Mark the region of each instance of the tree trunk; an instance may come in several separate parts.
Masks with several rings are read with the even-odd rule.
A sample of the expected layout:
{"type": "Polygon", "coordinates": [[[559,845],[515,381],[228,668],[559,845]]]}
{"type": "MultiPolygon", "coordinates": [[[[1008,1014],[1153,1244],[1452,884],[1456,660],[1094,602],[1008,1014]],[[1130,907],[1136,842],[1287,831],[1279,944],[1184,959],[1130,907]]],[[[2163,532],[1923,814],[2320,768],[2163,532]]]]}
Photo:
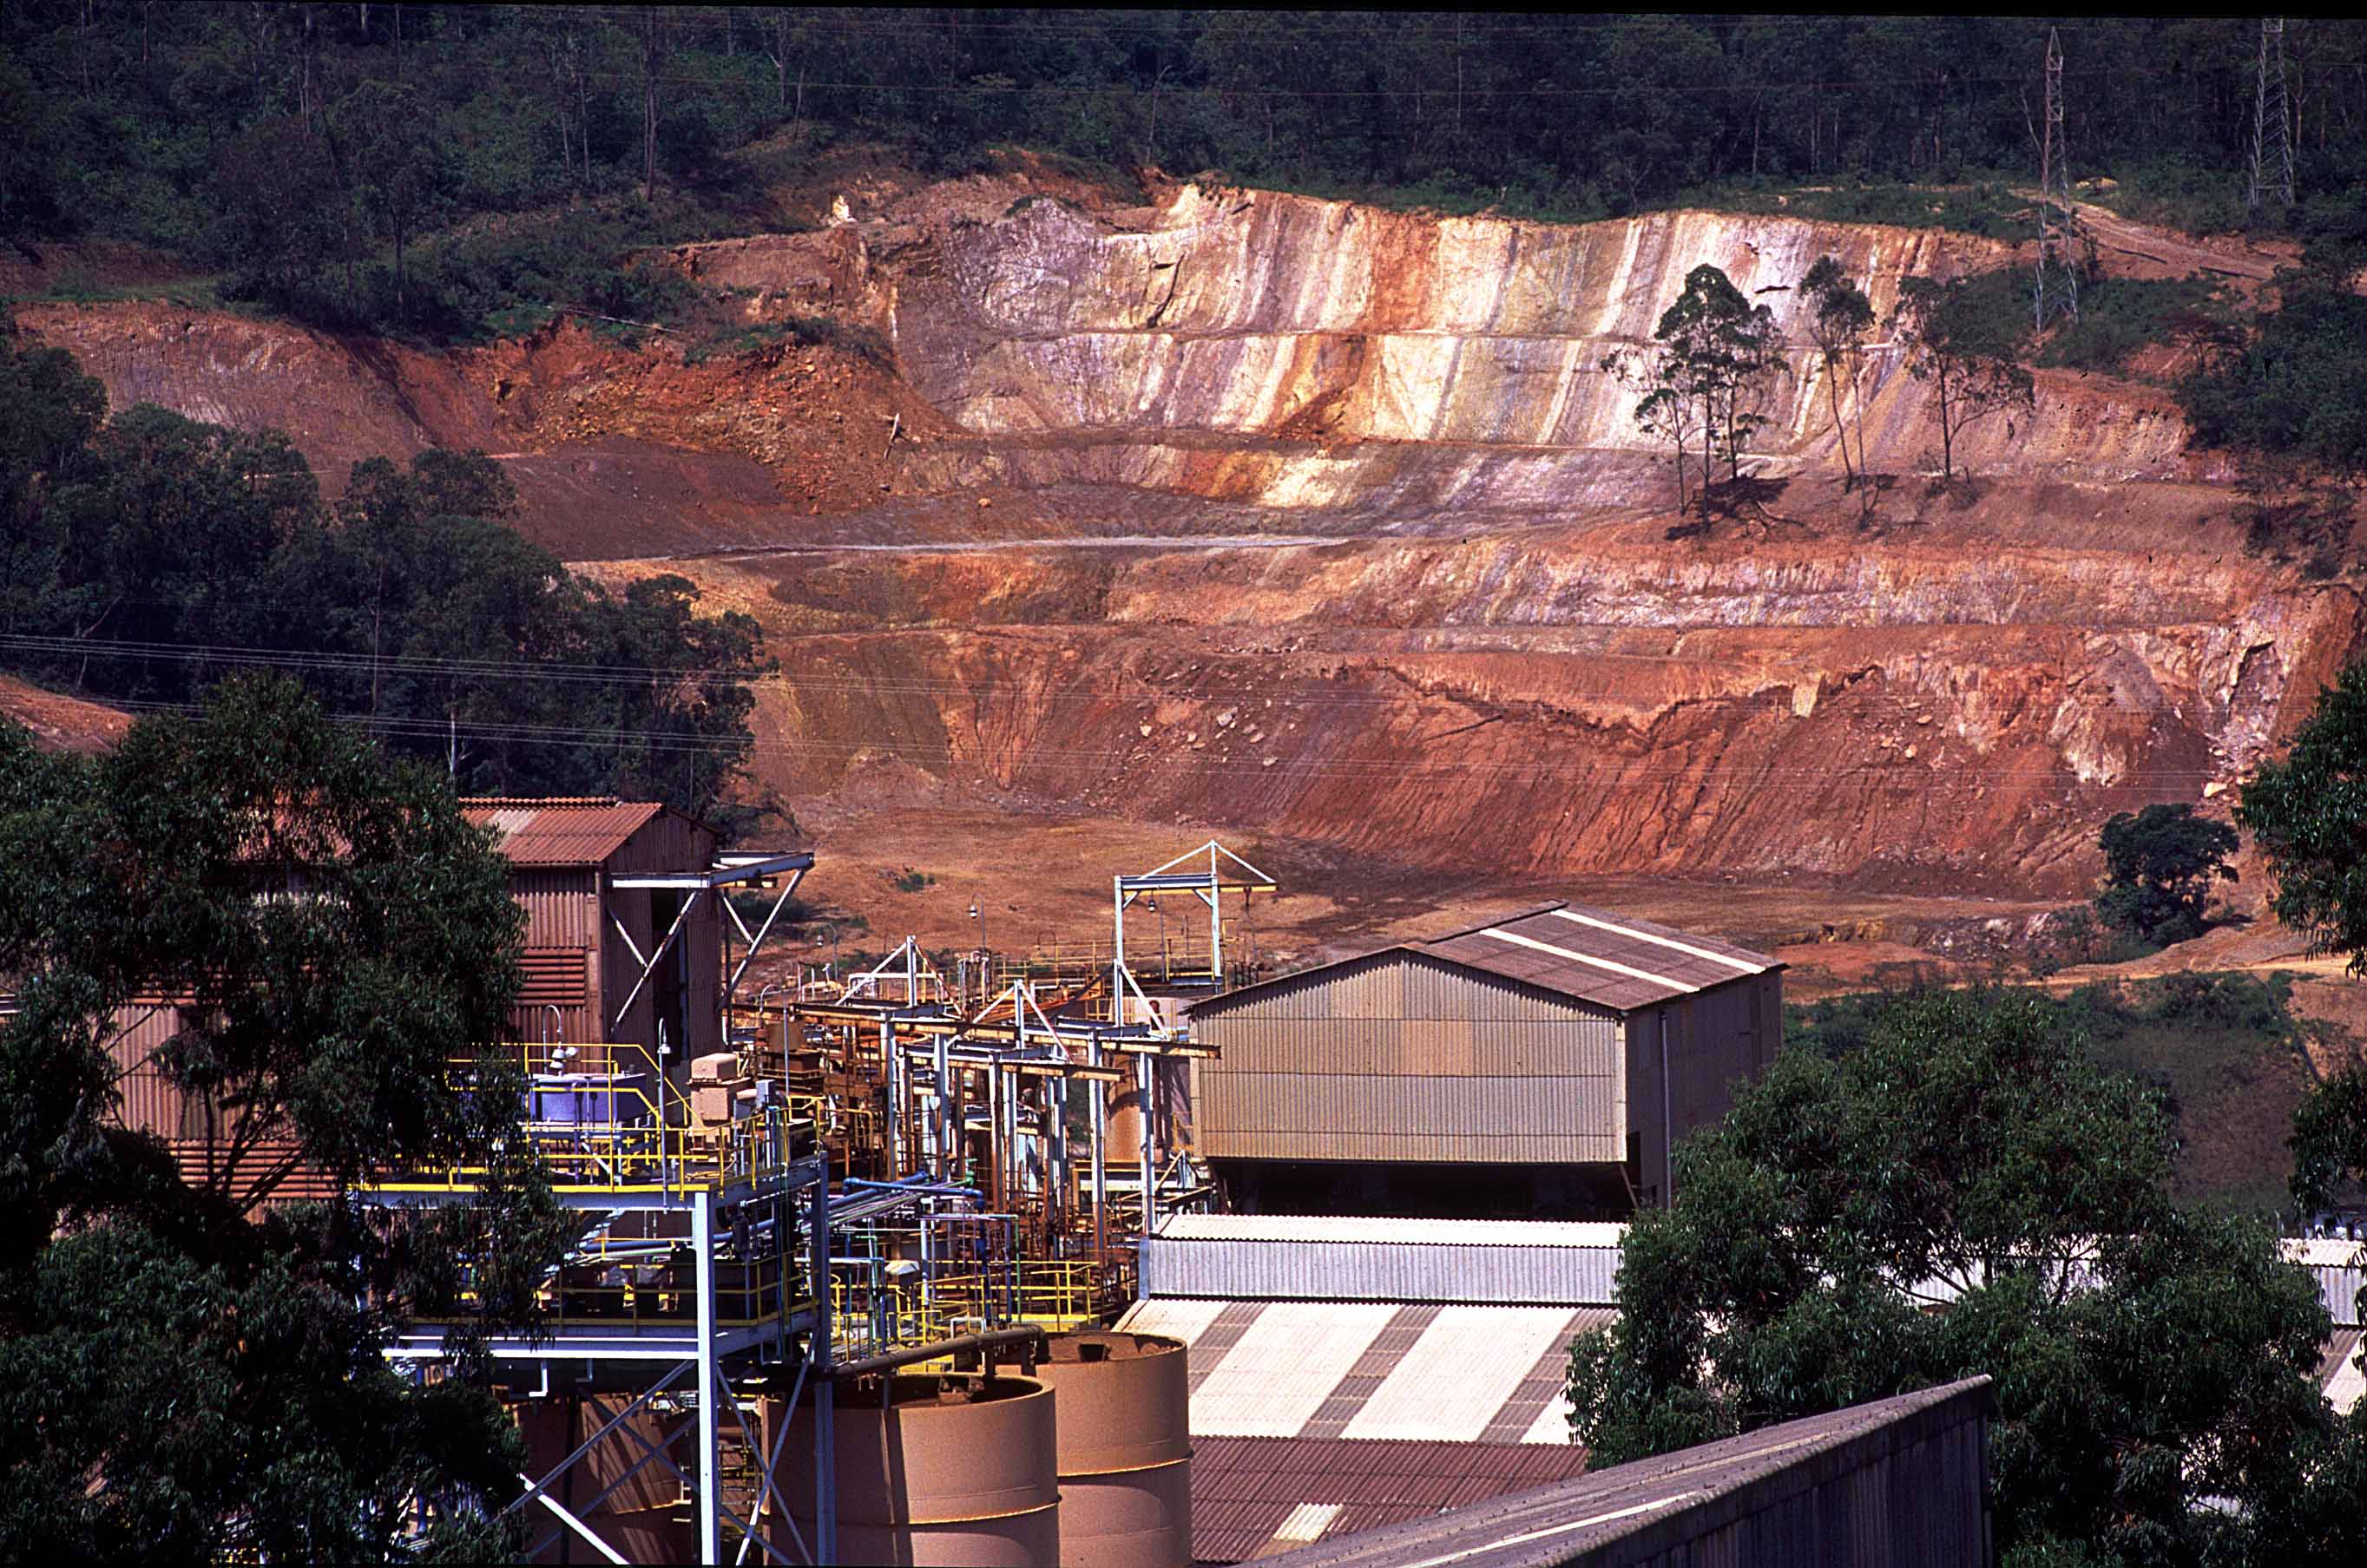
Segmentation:
{"type": "Polygon", "coordinates": [[[1702,503],[1702,517],[1704,532],[1709,527],[1711,516],[1711,489],[1714,473],[1714,450],[1716,423],[1716,411],[1715,398],[1704,399],[1703,428],[1704,444],[1704,481],[1701,491],[1702,503]]]}
{"type": "Polygon", "coordinates": [[[1858,470],[1861,476],[1870,477],[1871,471],[1866,451],[1864,425],[1865,400],[1863,387],[1863,361],[1852,367],[1851,381],[1852,403],[1854,409],[1858,429],[1858,470]]]}
{"type": "Polygon", "coordinates": [[[1942,435],[1943,448],[1943,485],[1953,479],[1953,429],[1951,416],[1951,400],[1948,390],[1949,370],[1944,359],[1939,364],[1934,378],[1939,406],[1939,422],[1942,435]]]}
{"type": "Polygon", "coordinates": [[[1846,485],[1854,487],[1855,474],[1850,457],[1847,428],[1843,420],[1840,396],[1840,363],[1837,357],[1828,355],[1826,367],[1829,398],[1838,442],[1844,463],[1846,485]]]}

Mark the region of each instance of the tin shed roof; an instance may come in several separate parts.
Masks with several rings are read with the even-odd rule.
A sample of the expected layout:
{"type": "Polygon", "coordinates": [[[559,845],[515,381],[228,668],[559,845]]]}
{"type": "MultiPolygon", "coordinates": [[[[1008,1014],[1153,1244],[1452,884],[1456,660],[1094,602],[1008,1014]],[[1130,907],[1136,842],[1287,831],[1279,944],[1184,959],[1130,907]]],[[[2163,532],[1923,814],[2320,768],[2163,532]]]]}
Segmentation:
{"type": "Polygon", "coordinates": [[[1569,1479],[1584,1471],[1585,1450],[1568,1445],[1195,1437],[1192,1476],[1192,1549],[1195,1561],[1228,1562],[1356,1531],[1436,1515],[1442,1510],[1569,1479]]]}
{"type": "MultiPolygon", "coordinates": [[[[1870,1403],[1467,1505],[1350,1534],[1333,1534],[1262,1560],[1296,1568],[1422,1568],[1451,1562],[1479,1568],[1545,1568],[1590,1559],[1590,1552],[1693,1514],[1709,1526],[1798,1500],[1799,1487],[1785,1481],[1808,1467],[1869,1469],[1883,1463],[1891,1451],[1985,1421],[1990,1400],[1988,1378],[1977,1378],[1870,1403]]],[[[1693,1539],[1680,1533],[1668,1551],[1669,1531],[1657,1530],[1654,1552],[1637,1551],[1635,1560],[1682,1560],[1693,1539]]],[[[1963,1467],[1965,1497],[1940,1500],[1962,1504],[1978,1520],[1978,1466],[1963,1467]]],[[[1923,1504],[1924,1527],[1945,1529],[1946,1510],[1923,1504]]]]}
{"type": "Polygon", "coordinates": [[[1776,958],[1727,942],[1588,906],[1563,902],[1426,941],[1406,943],[1213,997],[1189,1011],[1213,1011],[1280,986],[1303,984],[1309,977],[1387,953],[1403,952],[1447,962],[1625,1013],[1783,967],[1776,958]]]}
{"type": "Polygon", "coordinates": [[[657,802],[624,802],[612,797],[519,798],[485,797],[461,801],[463,815],[473,824],[495,829],[498,849],[514,865],[581,866],[601,864],[667,807],[657,802]]]}

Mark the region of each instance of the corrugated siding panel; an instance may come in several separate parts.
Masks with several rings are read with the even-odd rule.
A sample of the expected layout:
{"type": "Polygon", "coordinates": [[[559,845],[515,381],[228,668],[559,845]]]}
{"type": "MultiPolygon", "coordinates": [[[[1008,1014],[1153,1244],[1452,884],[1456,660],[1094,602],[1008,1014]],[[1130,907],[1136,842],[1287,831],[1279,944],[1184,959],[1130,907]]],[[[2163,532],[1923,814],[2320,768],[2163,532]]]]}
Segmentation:
{"type": "Polygon", "coordinates": [[[1161,1216],[1156,1233],[1161,1236],[1235,1242],[1382,1242],[1396,1245],[1479,1247],[1525,1246],[1615,1248],[1622,1245],[1628,1227],[1619,1223],[1524,1220],[1483,1220],[1325,1214],[1232,1214],[1180,1213],[1161,1216]]]}
{"type": "MultiPolygon", "coordinates": [[[[682,1018],[668,1022],[667,1036],[679,1063],[720,1048],[719,999],[722,918],[715,894],[702,896],[677,940],[684,954],[682,1018]]],[[[651,818],[609,857],[604,869],[612,875],[705,870],[712,864],[718,843],[712,832],[668,811],[651,818]]],[[[640,967],[609,928],[604,912],[600,1004],[611,1018],[633,985],[640,967]]],[[[614,912],[644,953],[665,933],[651,919],[651,895],[648,890],[609,888],[603,893],[606,910],[614,912]]],[[[626,1017],[610,1028],[603,1019],[601,1038],[652,1044],[657,1034],[653,980],[641,990],[626,1017]]]]}
{"type": "Polygon", "coordinates": [[[179,1015],[176,1007],[135,1005],[118,1011],[115,1023],[125,1032],[110,1045],[110,1056],[124,1076],[117,1085],[123,1097],[119,1114],[122,1126],[175,1137],[181,1134],[182,1093],[148,1062],[153,1052],[179,1031],[179,1015]]]}
{"type": "Polygon", "coordinates": [[[522,942],[529,948],[590,948],[598,931],[595,874],[587,870],[549,870],[515,868],[509,880],[513,897],[527,916],[522,942]]]}
{"type": "Polygon", "coordinates": [[[2317,1281],[2327,1310],[2338,1326],[2357,1327],[2362,1325],[2359,1301],[2362,1284],[2367,1284],[2367,1275],[2357,1262],[2335,1266],[2313,1265],[2310,1269],[2317,1281]]]}
{"type": "Polygon", "coordinates": [[[1625,1156],[1618,1021],[1605,1013],[1537,995],[1501,981],[1389,953],[1366,964],[1322,973],[1302,987],[1282,987],[1238,1008],[1198,1017],[1195,1032],[1221,1054],[1199,1067],[1198,1145],[1210,1157],[1517,1163],[1614,1162],[1625,1156]]]}
{"type": "Polygon", "coordinates": [[[1146,1299],[1163,1296],[1242,1299],[1614,1305],[1614,1280],[1620,1258],[1617,1247],[1407,1246],[1384,1243],[1268,1243],[1184,1240],[1152,1236],[1140,1243],[1140,1292],[1146,1299]]]}

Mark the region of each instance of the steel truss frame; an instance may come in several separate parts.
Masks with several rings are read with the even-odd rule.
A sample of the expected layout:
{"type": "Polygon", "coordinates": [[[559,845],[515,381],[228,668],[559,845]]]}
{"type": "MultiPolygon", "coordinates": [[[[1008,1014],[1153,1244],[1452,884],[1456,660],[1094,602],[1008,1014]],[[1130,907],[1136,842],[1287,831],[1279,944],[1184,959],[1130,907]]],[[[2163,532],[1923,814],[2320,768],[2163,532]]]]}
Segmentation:
{"type": "MultiPolygon", "coordinates": [[[[830,1276],[830,1188],[827,1155],[819,1153],[761,1179],[672,1191],[561,1192],[560,1201],[577,1211],[689,1213],[696,1298],[694,1327],[629,1334],[582,1332],[567,1324],[539,1337],[502,1337],[488,1344],[501,1381],[515,1388],[537,1382],[547,1391],[553,1364],[648,1365],[653,1371],[650,1384],[544,1476],[522,1478],[527,1488],[499,1517],[538,1503],[563,1529],[590,1541],[612,1562],[628,1562],[582,1517],[644,1467],[655,1462],[675,1476],[693,1495],[699,1562],[720,1563],[726,1523],[742,1532],[737,1562],[745,1562],[752,1546],[786,1568],[798,1562],[762,1538],[765,1508],[776,1506],[808,1564],[836,1561],[830,1276]],[[785,1299],[774,1322],[719,1333],[715,1314],[718,1211],[727,1206],[801,1196],[810,1278],[816,1284],[812,1306],[793,1312],[785,1299]],[[731,1374],[786,1362],[800,1332],[806,1341],[785,1417],[809,1389],[815,1404],[816,1487],[813,1540],[807,1543],[776,1479],[779,1439],[768,1455],[741,1414],[731,1374]],[[697,1476],[687,1473],[631,1426],[631,1419],[687,1376],[696,1386],[697,1476]],[[644,1451],[580,1512],[568,1510],[549,1489],[602,1443],[619,1433],[644,1451]],[[719,1405],[729,1407],[748,1451],[762,1456],[755,1518],[743,1518],[721,1501],[719,1405]]],[[[467,1204],[476,1194],[465,1189],[367,1192],[366,1201],[389,1208],[467,1204]]],[[[444,1358],[441,1336],[412,1331],[386,1348],[388,1359],[416,1364],[444,1358]]]]}
{"type": "Polygon", "coordinates": [[[611,909],[608,923],[640,966],[633,983],[609,1021],[610,1029],[617,1028],[677,941],[688,919],[703,897],[713,894],[749,947],[724,979],[719,1008],[730,1009],[742,981],[807,872],[813,868],[814,857],[810,852],[720,854],[708,871],[622,874],[608,879],[611,890],[679,891],[687,894],[665,933],[648,954],[644,954],[611,909]],[[753,933],[723,892],[736,885],[759,883],[773,876],[780,878],[774,902],[753,933]]]}

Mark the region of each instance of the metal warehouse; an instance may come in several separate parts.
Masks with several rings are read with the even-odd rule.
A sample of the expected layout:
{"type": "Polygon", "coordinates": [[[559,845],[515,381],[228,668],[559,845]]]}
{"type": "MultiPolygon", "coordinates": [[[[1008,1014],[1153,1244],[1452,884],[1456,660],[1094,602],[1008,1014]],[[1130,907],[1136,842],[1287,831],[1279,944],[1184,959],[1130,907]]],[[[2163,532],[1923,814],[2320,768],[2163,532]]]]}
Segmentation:
{"type": "Polygon", "coordinates": [[[1449,1213],[1546,1213],[1581,1218],[1667,1201],[1670,1148],[1690,1130],[1724,1115],[1737,1080],[1753,1077],[1772,1063],[1781,1041],[1782,964],[1766,954],[1607,911],[1563,903],[1425,942],[1406,943],[1219,996],[1191,1009],[1195,1036],[1217,1053],[1195,1067],[1194,1138],[1239,1207],[1285,1212],[1344,1207],[1449,1213]]]}

